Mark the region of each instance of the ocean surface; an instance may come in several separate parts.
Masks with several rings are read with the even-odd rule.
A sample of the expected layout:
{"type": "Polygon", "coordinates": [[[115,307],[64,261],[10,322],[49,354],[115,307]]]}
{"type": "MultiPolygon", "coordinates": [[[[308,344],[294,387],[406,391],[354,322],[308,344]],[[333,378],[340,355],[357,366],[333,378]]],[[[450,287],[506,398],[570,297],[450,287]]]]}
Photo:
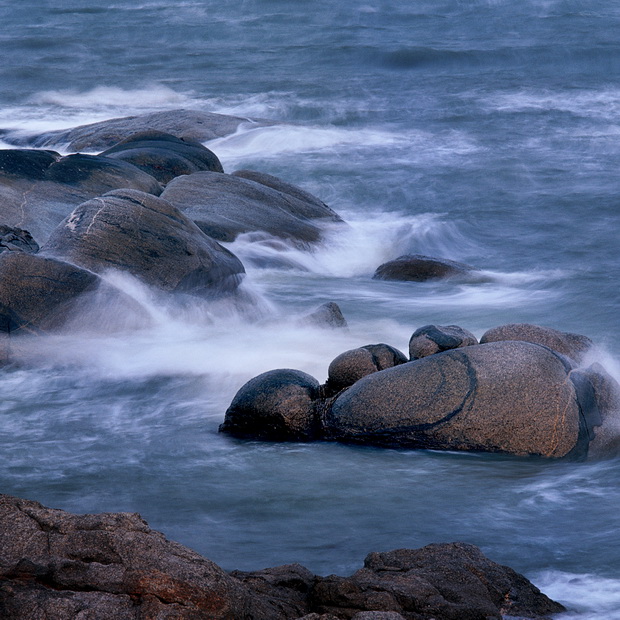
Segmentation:
{"type": "Polygon", "coordinates": [[[572,610],[560,618],[619,620],[620,616],[620,459],[567,463],[489,455],[377,449],[321,443],[279,445],[235,440],[217,433],[228,405],[241,384],[261,372],[280,367],[299,368],[324,382],[330,360],[346,349],[383,341],[406,351],[410,333],[428,323],[460,325],[479,336],[490,327],[512,322],[530,322],[587,335],[598,345],[593,357],[620,378],[620,5],[602,0],[348,0],[302,3],[283,0],[202,1],[0,0],[0,127],[35,132],[151,111],[183,108],[282,121],[207,143],[229,172],[243,167],[274,174],[317,195],[350,223],[310,253],[289,247],[284,253],[294,268],[259,268],[252,263],[274,250],[245,238],[228,245],[248,266],[244,287],[255,301],[250,307],[213,307],[182,313],[153,304],[149,291],[127,277],[116,282],[150,310],[156,327],[120,336],[101,333],[40,339],[33,367],[0,371],[0,491],[76,512],[138,511],[151,525],[229,569],[255,569],[298,561],[319,574],[351,574],[368,552],[457,540],[478,544],[488,556],[519,571],[572,610]],[[383,282],[370,279],[377,265],[405,253],[421,253],[465,262],[492,273],[491,281],[478,284],[383,282]],[[349,329],[336,331],[300,325],[298,318],[328,300],[340,304],[349,329]]]}

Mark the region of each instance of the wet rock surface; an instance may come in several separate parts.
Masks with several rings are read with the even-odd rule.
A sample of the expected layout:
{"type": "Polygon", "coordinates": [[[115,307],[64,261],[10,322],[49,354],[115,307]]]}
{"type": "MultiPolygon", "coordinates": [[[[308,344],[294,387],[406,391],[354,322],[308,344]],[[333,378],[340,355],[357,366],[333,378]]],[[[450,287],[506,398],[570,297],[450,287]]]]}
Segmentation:
{"type": "Polygon", "coordinates": [[[136,513],[110,513],[83,515],[47,508],[36,502],[0,494],[0,616],[8,620],[31,618],[112,618],[119,620],[136,620],[145,618],[285,620],[299,618],[373,619],[392,620],[399,615],[408,620],[500,620],[503,614],[540,620],[565,609],[548,598],[521,575],[486,558],[477,547],[463,543],[435,544],[416,550],[404,549],[368,555],[362,568],[350,577],[319,577],[297,564],[247,572],[226,572],[216,564],[154,530],[136,513]]]}
{"type": "Polygon", "coordinates": [[[419,359],[443,351],[478,344],[478,341],[472,333],[456,325],[443,326],[433,325],[426,325],[416,330],[412,335],[409,342],[409,354],[411,360],[419,359]]]}
{"type": "Polygon", "coordinates": [[[29,253],[35,253],[39,251],[39,246],[32,236],[29,232],[19,228],[15,228],[3,225],[0,225],[0,253],[7,251],[21,251],[29,253]]]}
{"type": "Polygon", "coordinates": [[[476,281],[484,279],[480,273],[474,267],[454,261],[417,254],[401,256],[394,260],[384,263],[377,268],[373,276],[374,279],[387,280],[413,281],[420,282],[431,280],[454,278],[470,281],[476,281]]]}

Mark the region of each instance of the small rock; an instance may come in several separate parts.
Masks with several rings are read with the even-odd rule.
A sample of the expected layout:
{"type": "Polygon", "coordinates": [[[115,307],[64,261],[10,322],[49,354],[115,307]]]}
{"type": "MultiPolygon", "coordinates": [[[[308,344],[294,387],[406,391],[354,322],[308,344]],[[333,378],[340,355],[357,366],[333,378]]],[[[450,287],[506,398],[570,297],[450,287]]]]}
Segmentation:
{"type": "Polygon", "coordinates": [[[307,315],[301,319],[301,323],[318,327],[341,328],[347,328],[347,323],[338,304],[334,302],[328,302],[320,306],[313,312],[307,315]]]}
{"type": "Polygon", "coordinates": [[[457,278],[478,281],[481,277],[475,268],[465,264],[445,259],[436,258],[417,254],[414,255],[404,255],[383,264],[378,267],[373,276],[374,279],[389,280],[414,281],[419,282],[438,279],[457,278]]]}
{"type": "Polygon", "coordinates": [[[33,254],[39,252],[39,246],[28,231],[3,225],[0,225],[0,253],[6,251],[21,251],[33,254]]]}
{"type": "Polygon", "coordinates": [[[472,333],[456,325],[443,326],[433,325],[426,325],[416,330],[411,337],[409,344],[409,352],[411,360],[419,359],[443,351],[478,344],[478,341],[472,333]]]}

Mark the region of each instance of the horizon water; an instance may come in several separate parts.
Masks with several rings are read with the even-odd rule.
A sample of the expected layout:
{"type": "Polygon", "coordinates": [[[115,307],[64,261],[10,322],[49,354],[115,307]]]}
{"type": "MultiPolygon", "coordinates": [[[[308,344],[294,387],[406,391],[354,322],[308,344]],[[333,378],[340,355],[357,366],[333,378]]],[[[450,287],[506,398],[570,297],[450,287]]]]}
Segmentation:
{"type": "Polygon", "coordinates": [[[0,129],[38,132],[156,110],[193,109],[282,122],[268,127],[244,127],[235,134],[206,143],[219,157],[227,173],[244,167],[275,175],[318,196],[347,221],[347,228],[328,230],[325,241],[311,252],[246,235],[227,245],[247,266],[243,289],[251,303],[169,307],[133,278],[110,273],[109,279],[148,309],[153,325],[132,332],[61,334],[31,341],[25,366],[0,371],[0,491],[75,512],[137,511],[154,527],[228,569],[253,570],[297,561],[318,574],[352,574],[369,552],[458,540],[478,545],[488,557],[521,572],[571,611],[557,618],[620,620],[620,458],[571,463],[495,455],[376,449],[324,443],[273,444],[232,439],[216,432],[234,393],[251,377],[274,368],[298,368],[324,382],[330,360],[347,349],[383,341],[406,352],[409,335],[423,324],[457,324],[479,335],[503,323],[530,322],[589,336],[597,347],[591,358],[620,378],[620,251],[620,7],[598,0],[507,0],[319,1],[310,8],[283,0],[242,0],[236,3],[66,0],[62,5],[26,0],[16,5],[0,0],[0,49],[8,60],[0,68],[0,129]],[[387,282],[371,280],[377,265],[406,253],[420,253],[465,262],[490,273],[488,282],[471,284],[387,282]],[[340,304],[349,329],[331,330],[300,324],[299,318],[329,300],[340,304]],[[282,266],[260,267],[276,257],[282,266]]]}

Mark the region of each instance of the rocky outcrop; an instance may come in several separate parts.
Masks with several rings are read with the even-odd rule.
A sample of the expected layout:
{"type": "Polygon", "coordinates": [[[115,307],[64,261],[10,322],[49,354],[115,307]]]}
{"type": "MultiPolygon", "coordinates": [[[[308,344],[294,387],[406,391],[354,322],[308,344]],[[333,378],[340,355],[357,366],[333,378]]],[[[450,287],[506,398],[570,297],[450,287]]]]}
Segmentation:
{"type": "Polygon", "coordinates": [[[4,131],[3,140],[13,145],[43,148],[53,148],[76,152],[77,151],[97,152],[108,148],[136,133],[153,130],[168,133],[183,139],[203,142],[234,133],[242,123],[252,123],[258,125],[270,125],[276,123],[266,120],[251,120],[246,118],[188,110],[172,110],[112,119],[68,129],[44,132],[40,134],[28,135],[15,131],[4,131]]]}
{"type": "Polygon", "coordinates": [[[373,279],[388,280],[414,281],[419,282],[431,280],[452,278],[469,281],[479,281],[484,279],[480,273],[475,268],[465,264],[445,259],[436,258],[418,254],[401,256],[394,260],[384,263],[377,268],[373,276],[373,279]]]}
{"type": "Polygon", "coordinates": [[[32,236],[28,231],[19,228],[15,228],[8,226],[0,225],[0,253],[8,251],[20,251],[30,253],[35,253],[39,251],[39,246],[32,236]]]}
{"type": "Polygon", "coordinates": [[[31,618],[113,618],[117,620],[137,620],[147,618],[175,618],[183,620],[218,619],[288,620],[298,618],[373,619],[402,617],[408,620],[501,620],[502,614],[540,620],[565,609],[548,598],[521,575],[486,558],[477,547],[463,543],[435,544],[416,550],[402,549],[384,553],[372,553],[365,559],[364,567],[350,577],[319,577],[297,564],[256,571],[227,573],[211,561],[151,529],[137,513],[117,513],[78,515],[47,508],[36,502],[0,495],[0,616],[7,620],[31,618]]]}
{"type": "Polygon", "coordinates": [[[581,361],[587,351],[592,348],[593,342],[588,337],[578,334],[563,332],[547,327],[531,324],[521,323],[517,324],[508,324],[493,328],[484,333],[480,340],[481,343],[504,341],[510,340],[530,342],[546,346],[577,361],[581,361]]]}
{"type": "Polygon", "coordinates": [[[478,344],[478,341],[472,333],[456,325],[443,326],[435,325],[426,325],[416,330],[412,335],[409,342],[409,354],[411,360],[419,359],[443,351],[478,344]]]}
{"type": "Polygon", "coordinates": [[[187,139],[183,140],[167,133],[155,131],[148,131],[135,134],[101,153],[99,155],[130,163],[156,178],[160,183],[165,184],[177,176],[190,174],[199,171],[205,171],[224,172],[221,163],[215,154],[199,142],[187,139]]]}
{"type": "Polygon", "coordinates": [[[52,152],[8,149],[0,152],[0,224],[29,231],[40,243],[44,243],[52,231],[70,212],[77,205],[91,198],[118,188],[129,188],[157,195],[161,193],[162,187],[153,177],[129,163],[102,157],[77,154],[64,157],[52,152]]]}
{"type": "MultiPolygon", "coordinates": [[[[566,356],[544,345],[514,340],[475,344],[475,337],[457,326],[425,326],[412,341],[421,347],[452,347],[410,361],[400,352],[386,344],[369,345],[348,351],[335,358],[329,366],[327,382],[317,390],[305,391],[303,404],[305,431],[296,438],[318,439],[387,447],[494,452],[523,456],[582,459],[589,455],[598,456],[620,449],[620,387],[601,367],[579,368],[566,356]],[[441,336],[429,341],[425,335],[436,331],[441,336]]],[[[261,407],[237,407],[237,396],[227,412],[220,430],[234,435],[280,441],[288,439],[286,416],[279,413],[279,425],[265,424],[277,402],[263,399],[263,383],[257,378],[240,389],[243,403],[261,402],[261,407]]],[[[273,378],[294,371],[284,370],[265,374],[273,378]]],[[[304,375],[307,385],[315,385],[314,380],[304,375]]]]}
{"type": "Polygon", "coordinates": [[[327,207],[321,208],[316,205],[252,180],[213,172],[198,172],[191,175],[178,177],[168,184],[162,196],[195,222],[208,235],[220,241],[232,241],[240,234],[261,231],[271,235],[307,244],[319,241],[322,233],[322,224],[341,220],[327,207]]]}
{"type": "Polygon", "coordinates": [[[53,256],[98,273],[113,269],[125,271],[150,285],[166,291],[212,296],[217,293],[232,291],[237,287],[244,270],[240,261],[231,253],[205,234],[191,221],[165,200],[145,193],[132,190],[117,190],[81,204],[58,226],[42,250],[45,255],[53,256]]]}
{"type": "Polygon", "coordinates": [[[239,437],[250,437],[274,441],[301,440],[308,440],[316,437],[316,420],[314,405],[319,393],[319,382],[309,375],[300,371],[288,369],[279,369],[264,373],[252,379],[239,390],[227,410],[224,423],[220,427],[220,431],[239,437]]]}

